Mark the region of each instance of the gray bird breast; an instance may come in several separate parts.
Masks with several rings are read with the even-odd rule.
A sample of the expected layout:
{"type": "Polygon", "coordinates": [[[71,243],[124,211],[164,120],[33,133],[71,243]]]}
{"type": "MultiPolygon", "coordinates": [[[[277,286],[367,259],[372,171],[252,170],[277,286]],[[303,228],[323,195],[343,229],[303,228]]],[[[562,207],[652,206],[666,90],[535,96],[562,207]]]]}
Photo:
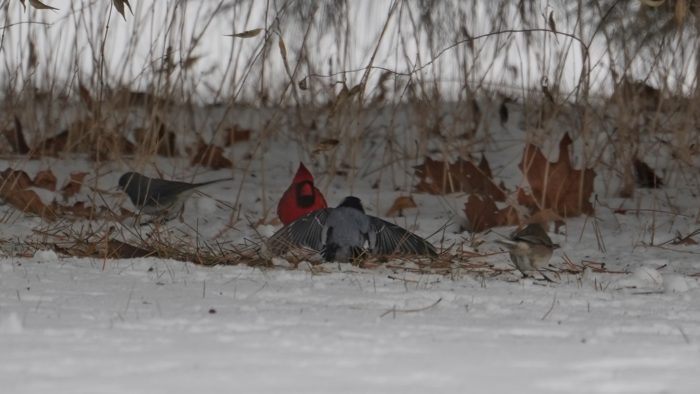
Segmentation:
{"type": "Polygon", "coordinates": [[[352,250],[358,248],[363,248],[368,239],[368,234],[370,227],[370,222],[367,216],[355,208],[339,207],[330,211],[325,223],[325,236],[324,245],[338,248],[335,256],[336,260],[342,261],[347,260],[352,257],[352,250]]]}

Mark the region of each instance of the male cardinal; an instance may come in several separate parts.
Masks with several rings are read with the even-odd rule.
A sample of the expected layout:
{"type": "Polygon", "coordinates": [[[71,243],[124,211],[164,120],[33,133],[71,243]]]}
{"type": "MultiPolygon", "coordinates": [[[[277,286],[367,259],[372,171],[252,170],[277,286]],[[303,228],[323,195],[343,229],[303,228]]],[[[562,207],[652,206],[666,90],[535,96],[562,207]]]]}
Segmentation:
{"type": "Polygon", "coordinates": [[[312,175],[302,162],[301,162],[290,186],[283,195],[278,204],[277,213],[282,223],[286,225],[309,213],[326,208],[327,204],[322,194],[314,185],[314,180],[312,175]]]}
{"type": "Polygon", "coordinates": [[[199,183],[191,183],[151,178],[136,172],[127,172],[121,176],[118,182],[118,188],[124,191],[129,197],[135,207],[139,209],[141,213],[154,217],[160,221],[167,221],[176,218],[184,209],[185,202],[196,189],[214,183],[232,180],[232,178],[219,179],[211,181],[199,183]]]}
{"type": "Polygon", "coordinates": [[[326,261],[347,262],[364,254],[381,255],[401,254],[406,255],[437,255],[434,247],[429,242],[399,226],[370,215],[366,215],[360,200],[356,197],[347,196],[338,207],[321,209],[300,218],[279,230],[269,239],[267,244],[270,251],[276,255],[284,254],[292,247],[306,247],[319,251],[326,261]]]}

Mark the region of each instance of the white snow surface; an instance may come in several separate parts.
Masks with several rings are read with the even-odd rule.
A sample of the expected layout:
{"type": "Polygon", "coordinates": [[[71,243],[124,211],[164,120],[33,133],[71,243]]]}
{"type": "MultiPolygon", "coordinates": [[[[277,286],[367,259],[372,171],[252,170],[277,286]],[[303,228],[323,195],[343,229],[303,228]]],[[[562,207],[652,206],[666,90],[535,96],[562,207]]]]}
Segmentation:
{"type": "MultiPolygon", "coordinates": [[[[588,393],[697,393],[700,386],[700,302],[698,245],[665,243],[697,229],[697,186],[678,181],[659,191],[637,190],[631,199],[617,198],[606,174],[596,177],[596,218],[568,218],[565,227],[550,236],[561,245],[550,262],[559,267],[566,261],[605,263],[608,273],[562,274],[556,283],[521,278],[516,272],[487,276],[456,267],[450,275],[420,274],[389,266],[362,268],[347,264],[295,265],[282,258],[272,259],[270,267],[224,266],[207,267],[186,262],[151,258],[108,260],[69,257],[46,248],[18,258],[5,248],[0,261],[0,393],[169,393],[588,393]]],[[[382,216],[397,196],[411,193],[413,161],[384,172],[384,163],[363,159],[353,180],[324,173],[324,163],[290,151],[290,141],[282,139],[265,148],[266,163],[237,161],[235,170],[210,171],[162,158],[156,166],[166,178],[203,181],[230,176],[235,180],[208,186],[188,201],[182,223],[176,219],[165,227],[174,236],[199,242],[214,240],[238,244],[273,234],[280,225],[273,221],[276,204],[301,159],[310,167],[331,206],[350,193],[361,197],[369,214],[382,216]]],[[[406,217],[389,219],[427,238],[441,250],[452,245],[470,252],[478,242],[479,259],[504,269],[511,266],[508,255],[493,241],[513,229],[504,227],[477,236],[462,230],[464,195],[435,196],[413,193],[418,208],[405,211],[406,217]]],[[[517,168],[525,134],[510,129],[483,148],[495,174],[511,187],[522,179],[517,168]]],[[[123,162],[100,166],[100,175],[91,174],[84,192],[68,201],[103,201],[134,209],[113,189],[120,174],[135,165],[123,162]],[[111,191],[90,200],[90,190],[111,191]]],[[[1,241],[8,246],[15,239],[40,239],[49,224],[2,204],[1,241]]],[[[52,168],[61,186],[72,172],[92,168],[89,161],[48,159],[5,163],[34,175],[38,170],[52,168]]],[[[237,146],[226,151],[233,158],[243,158],[249,147],[237,146]]],[[[152,165],[136,169],[156,176],[152,165]]]]}
{"type": "Polygon", "coordinates": [[[532,281],[476,280],[467,276],[455,280],[438,275],[392,274],[384,270],[364,270],[348,265],[325,264],[322,272],[230,266],[204,267],[176,261],[145,259],[104,261],[68,258],[59,261],[7,260],[0,261],[0,379],[5,393],[184,393],[200,392],[381,393],[459,392],[646,393],[695,393],[700,382],[700,306],[697,292],[640,294],[599,290],[587,283],[542,284],[532,281]]]}

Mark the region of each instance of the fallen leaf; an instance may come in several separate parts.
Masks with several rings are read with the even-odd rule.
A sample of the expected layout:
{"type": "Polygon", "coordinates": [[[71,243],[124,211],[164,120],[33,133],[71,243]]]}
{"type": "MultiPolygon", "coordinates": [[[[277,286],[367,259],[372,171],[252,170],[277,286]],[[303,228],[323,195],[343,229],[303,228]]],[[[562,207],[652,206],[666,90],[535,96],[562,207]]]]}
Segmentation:
{"type": "Polygon", "coordinates": [[[519,225],[521,222],[516,209],[510,205],[504,208],[500,209],[496,206],[495,201],[488,196],[475,194],[471,194],[465,204],[464,211],[468,221],[470,231],[476,232],[480,232],[493,227],[512,225],[519,225]]]}
{"type": "Polygon", "coordinates": [[[58,8],[52,7],[45,4],[38,0],[29,0],[30,5],[35,8],[37,9],[46,10],[58,10],[58,8]]]}
{"type": "Polygon", "coordinates": [[[188,70],[196,64],[202,57],[196,55],[192,55],[184,59],[181,60],[180,67],[184,70],[188,70]]]}
{"type": "Polygon", "coordinates": [[[23,132],[22,124],[16,115],[14,118],[14,129],[4,129],[3,134],[8,141],[14,152],[18,154],[27,154],[30,150],[26,142],[23,132]]]}
{"type": "Polygon", "coordinates": [[[56,177],[51,170],[43,170],[38,172],[34,178],[33,183],[34,186],[52,191],[56,191],[56,185],[57,181],[56,177]]]}
{"type": "Polygon", "coordinates": [[[424,163],[413,168],[419,181],[415,187],[415,191],[440,195],[459,192],[484,194],[494,201],[506,201],[506,190],[502,185],[498,185],[493,181],[490,168],[487,159],[483,156],[478,166],[470,161],[459,158],[455,163],[447,163],[426,157],[424,163]]]}
{"type": "Polygon", "coordinates": [[[543,209],[536,212],[526,219],[525,224],[538,223],[547,228],[549,223],[553,222],[558,226],[563,224],[563,218],[551,209],[543,209]]]}
{"type": "Polygon", "coordinates": [[[656,174],[652,168],[644,162],[635,157],[633,163],[634,169],[636,182],[638,187],[643,188],[661,188],[663,185],[663,180],[659,177],[656,174]]]}
{"type": "Polygon", "coordinates": [[[105,252],[107,258],[137,258],[157,255],[156,250],[147,249],[114,239],[110,239],[107,244],[107,249],[105,252]]]}
{"type": "Polygon", "coordinates": [[[250,140],[252,132],[250,129],[245,129],[241,128],[237,125],[234,126],[226,130],[226,137],[225,146],[228,147],[234,144],[250,140]]]}
{"type": "Polygon", "coordinates": [[[228,36],[240,38],[251,38],[260,35],[258,34],[264,30],[262,28],[258,28],[256,29],[248,30],[243,32],[227,35],[228,36]]]}
{"type": "Polygon", "coordinates": [[[126,21],[124,5],[126,5],[133,16],[133,12],[129,3],[128,0],[113,0],[113,4],[117,11],[121,14],[124,19],[126,21]]]}
{"type": "Polygon", "coordinates": [[[61,195],[66,199],[75,195],[80,192],[84,179],[88,173],[86,172],[71,172],[69,181],[61,188],[61,195]]]}
{"type": "Polygon", "coordinates": [[[167,130],[165,125],[166,124],[157,119],[158,129],[157,134],[154,136],[151,129],[139,128],[135,129],[134,134],[135,141],[146,151],[151,152],[155,151],[159,156],[168,157],[173,157],[177,155],[176,139],[176,135],[173,131],[167,130]]]}
{"type": "Polygon", "coordinates": [[[336,147],[340,142],[338,139],[323,139],[317,143],[312,151],[312,153],[317,153],[325,151],[328,151],[336,147]]]}
{"type": "Polygon", "coordinates": [[[698,244],[698,242],[694,239],[691,237],[695,234],[692,233],[686,236],[682,236],[678,231],[676,238],[670,243],[673,245],[684,245],[689,246],[698,244]]]}
{"type": "MultiPolygon", "coordinates": [[[[593,192],[593,182],[595,175],[595,171],[591,169],[575,170],[572,166],[569,154],[569,148],[573,141],[566,133],[560,142],[559,159],[555,162],[549,162],[539,148],[531,144],[526,145],[519,167],[523,173],[530,187],[532,193],[531,200],[535,202],[538,209],[550,209],[557,214],[563,217],[571,217],[583,214],[593,214],[593,206],[589,200],[593,192]]],[[[518,201],[522,203],[521,194],[528,194],[519,189],[518,201]]]]}
{"type": "Polygon", "coordinates": [[[27,174],[23,171],[15,170],[8,168],[0,173],[0,198],[10,205],[26,213],[37,215],[47,220],[52,220],[56,218],[55,205],[45,206],[35,191],[27,189],[34,185],[27,174]]]}
{"type": "Polygon", "coordinates": [[[390,217],[399,216],[403,216],[403,210],[412,208],[416,208],[417,206],[415,202],[411,196],[401,196],[396,198],[394,202],[388,211],[387,211],[385,216],[390,217]]]}
{"type": "Polygon", "coordinates": [[[121,158],[125,154],[133,154],[136,150],[136,146],[125,137],[124,136],[111,133],[96,133],[101,136],[92,144],[90,158],[94,161],[117,160],[121,158]]]}
{"type": "Polygon", "coordinates": [[[62,131],[55,136],[49,137],[42,141],[33,148],[30,153],[30,158],[35,159],[40,158],[43,156],[57,156],[59,152],[64,151],[68,142],[69,132],[67,129],[62,131]]]}
{"type": "Polygon", "coordinates": [[[92,111],[93,109],[94,102],[91,95],[89,91],[82,83],[83,82],[79,82],[78,85],[79,95],[81,99],[89,110],[92,111]]]}
{"type": "Polygon", "coordinates": [[[191,161],[191,165],[200,165],[214,169],[233,168],[233,162],[229,159],[223,156],[223,148],[219,147],[219,146],[200,143],[196,152],[191,161]]]}

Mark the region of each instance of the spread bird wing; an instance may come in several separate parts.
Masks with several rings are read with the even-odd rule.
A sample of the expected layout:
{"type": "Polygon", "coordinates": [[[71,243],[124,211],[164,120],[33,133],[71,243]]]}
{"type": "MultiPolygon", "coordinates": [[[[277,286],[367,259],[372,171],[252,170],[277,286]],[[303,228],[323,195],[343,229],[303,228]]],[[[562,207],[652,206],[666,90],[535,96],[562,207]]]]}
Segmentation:
{"type": "Polygon", "coordinates": [[[380,255],[403,254],[426,255],[435,256],[438,254],[433,246],[426,240],[418,236],[399,226],[373,216],[367,215],[370,220],[370,248],[372,252],[380,255]],[[371,241],[374,237],[374,242],[371,241]]]}
{"type": "Polygon", "coordinates": [[[331,209],[327,208],[312,212],[283,227],[274,234],[270,238],[267,242],[268,249],[275,255],[281,255],[285,253],[292,247],[307,247],[317,251],[321,250],[323,246],[323,235],[326,219],[331,209]]]}

